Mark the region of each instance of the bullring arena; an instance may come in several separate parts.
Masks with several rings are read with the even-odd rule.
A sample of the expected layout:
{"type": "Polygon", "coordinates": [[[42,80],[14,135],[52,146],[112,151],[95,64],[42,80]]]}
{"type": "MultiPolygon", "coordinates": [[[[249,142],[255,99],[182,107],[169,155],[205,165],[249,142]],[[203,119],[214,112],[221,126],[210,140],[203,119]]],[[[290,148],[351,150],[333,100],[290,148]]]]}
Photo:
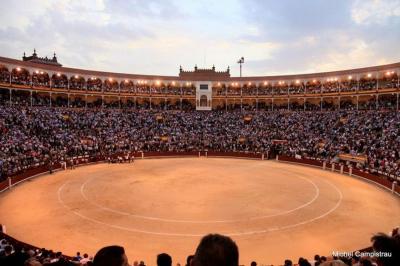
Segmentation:
{"type": "Polygon", "coordinates": [[[288,257],[311,257],[316,253],[329,255],[334,251],[350,251],[369,246],[371,236],[378,231],[388,232],[400,222],[400,209],[399,198],[388,190],[365,180],[318,168],[272,160],[234,158],[194,157],[138,159],[133,163],[119,164],[98,163],[40,176],[18,185],[0,195],[0,220],[8,226],[8,234],[20,240],[37,246],[63,251],[67,254],[73,254],[79,249],[93,254],[103,246],[118,243],[126,248],[128,257],[142,259],[153,264],[155,254],[162,252],[173,254],[175,261],[184,262],[187,255],[193,253],[201,236],[211,232],[218,232],[232,237],[241,249],[240,264],[249,264],[253,259],[262,264],[278,264],[288,257]]]}
{"type": "MultiPolygon", "coordinates": [[[[216,68],[185,70],[181,67],[177,76],[129,74],[63,67],[54,54],[52,59],[39,57],[35,50],[32,56],[23,56],[22,60],[0,57],[0,221],[0,261],[32,254],[30,260],[47,266],[50,261],[64,265],[91,265],[90,259],[74,257],[77,251],[95,256],[103,246],[116,245],[124,247],[130,263],[143,260],[150,266],[156,265],[157,254],[167,253],[172,256],[174,264],[184,265],[187,255],[195,254],[191,266],[210,266],[198,264],[201,258],[209,259],[214,256],[202,256],[197,252],[204,236],[210,233],[218,233],[226,236],[217,236],[235,246],[230,237],[237,243],[240,264],[249,265],[253,260],[262,265],[282,265],[287,258],[302,266],[310,266],[314,255],[321,255],[317,263],[333,259],[332,252],[379,251],[397,255],[384,264],[371,252],[362,260],[380,262],[379,266],[398,265],[400,250],[399,240],[400,202],[400,63],[328,72],[279,76],[231,77],[230,68],[220,72],[216,68]],[[397,248],[382,250],[379,242],[388,242],[397,248]]],[[[348,255],[336,257],[350,265],[358,265],[355,257],[348,255]]],[[[7,263],[12,266],[21,266],[25,263],[7,263]]]]}
{"type": "Polygon", "coordinates": [[[34,0],[3,0],[0,7],[0,266],[400,266],[400,0],[280,1],[266,0],[202,1],[156,0],[145,1],[75,0],[48,1],[34,0]]]}

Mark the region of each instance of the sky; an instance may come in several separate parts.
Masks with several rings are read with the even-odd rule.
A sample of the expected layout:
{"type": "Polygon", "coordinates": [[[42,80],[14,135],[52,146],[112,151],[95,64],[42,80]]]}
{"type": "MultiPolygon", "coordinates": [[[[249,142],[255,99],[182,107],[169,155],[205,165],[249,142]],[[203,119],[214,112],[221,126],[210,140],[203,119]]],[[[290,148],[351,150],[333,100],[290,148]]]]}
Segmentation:
{"type": "Polygon", "coordinates": [[[141,74],[178,75],[180,65],[186,70],[192,70],[196,63],[199,68],[211,68],[214,63],[217,70],[226,70],[230,65],[232,76],[239,76],[238,58],[244,56],[243,76],[254,76],[322,72],[400,62],[400,0],[204,0],[83,0],[1,0],[0,11],[0,56],[20,59],[24,51],[29,55],[36,49],[39,56],[52,57],[54,50],[63,66],[106,71],[141,74]]]}

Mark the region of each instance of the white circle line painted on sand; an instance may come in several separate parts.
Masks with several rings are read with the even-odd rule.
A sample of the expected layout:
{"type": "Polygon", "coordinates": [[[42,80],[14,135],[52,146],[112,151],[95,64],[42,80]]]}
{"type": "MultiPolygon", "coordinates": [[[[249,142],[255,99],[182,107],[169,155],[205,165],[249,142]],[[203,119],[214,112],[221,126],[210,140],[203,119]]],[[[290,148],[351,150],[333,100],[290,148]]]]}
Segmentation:
{"type": "MultiPolygon", "coordinates": [[[[62,199],[61,194],[63,189],[66,184],[72,181],[68,181],[61,186],[58,190],[58,200],[61,205],[77,216],[81,218],[98,224],[125,231],[154,235],[167,236],[190,237],[200,237],[205,234],[184,234],[178,233],[158,232],[142,230],[126,227],[108,223],[95,219],[91,218],[76,211],[69,207],[62,199]]],[[[249,235],[262,234],[294,228],[303,225],[310,223],[323,218],[335,211],[340,205],[342,201],[343,197],[342,193],[336,186],[326,180],[322,180],[328,184],[335,189],[339,196],[339,199],[335,206],[326,212],[316,217],[297,223],[289,225],[277,227],[261,230],[242,232],[232,232],[220,233],[230,236],[242,236],[249,235]]]]}
{"type": "Polygon", "coordinates": [[[320,195],[320,191],[318,187],[314,182],[307,178],[300,176],[295,175],[298,178],[300,178],[310,183],[314,188],[315,193],[312,199],[305,203],[295,208],[288,210],[269,215],[257,216],[244,219],[228,220],[182,220],[172,219],[157,217],[147,216],[125,212],[118,210],[106,207],[90,200],[87,196],[84,191],[86,187],[86,185],[94,179],[94,177],[89,178],[87,181],[82,184],[80,188],[80,192],[82,196],[88,203],[101,209],[107,211],[118,214],[135,218],[138,218],[146,220],[150,220],[166,222],[175,223],[195,223],[199,224],[216,223],[232,223],[243,222],[268,218],[275,217],[291,213],[306,207],[313,203],[320,195]]]}
{"type": "Polygon", "coordinates": [[[168,233],[160,232],[161,233],[156,232],[141,230],[125,227],[107,223],[91,218],[76,211],[71,208],[65,204],[61,197],[61,194],[62,190],[67,183],[69,183],[70,182],[65,182],[58,190],[58,200],[60,204],[74,214],[81,218],[92,222],[95,223],[113,228],[126,231],[148,234],[166,236],[178,236],[193,237],[197,237],[201,235],[181,234],[168,233]]]}

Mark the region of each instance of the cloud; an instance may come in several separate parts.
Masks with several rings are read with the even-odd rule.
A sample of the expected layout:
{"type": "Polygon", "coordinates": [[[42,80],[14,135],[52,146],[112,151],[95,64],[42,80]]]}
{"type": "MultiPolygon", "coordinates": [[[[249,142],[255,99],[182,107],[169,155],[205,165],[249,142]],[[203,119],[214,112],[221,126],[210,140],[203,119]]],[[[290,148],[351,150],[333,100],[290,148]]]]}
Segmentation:
{"type": "Polygon", "coordinates": [[[400,1],[396,0],[388,0],[384,1],[378,0],[358,0],[353,3],[351,11],[351,15],[353,20],[358,24],[363,24],[367,25],[374,24],[383,24],[387,23],[391,19],[397,19],[398,22],[400,18],[400,1]]]}
{"type": "MultiPolygon", "coordinates": [[[[267,40],[279,44],[271,53],[268,58],[256,58],[248,60],[247,67],[251,73],[268,75],[275,74],[315,72],[328,71],[374,65],[396,61],[400,59],[400,52],[396,47],[400,40],[400,31],[394,30],[400,27],[399,21],[392,20],[390,25],[365,23],[361,25],[355,22],[353,16],[355,11],[363,13],[362,9],[368,8],[368,15],[364,14],[365,19],[380,16],[385,12],[377,8],[377,10],[362,1],[355,2],[349,1],[276,1],[251,0],[242,4],[250,6],[246,16],[246,23],[257,29],[256,34],[246,34],[242,37],[256,42],[263,42],[267,40]]],[[[381,6],[386,4],[394,8],[392,12],[388,12],[384,15],[389,18],[391,13],[396,13],[393,3],[375,1],[381,6]]]]}
{"type": "Polygon", "coordinates": [[[21,30],[24,29],[30,25],[31,19],[34,16],[38,17],[46,15],[46,10],[52,5],[51,1],[43,0],[31,0],[29,4],[25,2],[27,1],[19,0],[12,1],[2,2],[1,7],[1,18],[0,29],[10,28],[9,27],[21,30]]]}
{"type": "Polygon", "coordinates": [[[295,40],[309,35],[315,35],[327,30],[346,28],[351,22],[349,15],[350,13],[349,7],[350,5],[349,1],[344,0],[328,1],[312,1],[308,0],[300,1],[290,1],[284,0],[280,1],[268,0],[250,0],[246,1],[242,1],[246,22],[256,27],[260,30],[260,39],[271,39],[285,41],[295,40]]]}
{"type": "Polygon", "coordinates": [[[165,0],[134,1],[120,0],[90,0],[84,1],[68,0],[60,1],[32,0],[28,1],[9,0],[2,4],[2,16],[0,20],[0,45],[1,55],[19,59],[23,51],[29,52],[35,47],[41,56],[51,56],[55,50],[60,60],[65,66],[119,72],[171,75],[178,75],[179,64],[189,70],[196,64],[200,67],[211,67],[214,63],[217,69],[225,69],[229,64],[233,75],[239,75],[239,68],[236,62],[239,57],[245,56],[244,75],[257,75],[280,74],[323,71],[374,65],[384,62],[392,62],[400,60],[400,51],[397,46],[400,40],[398,9],[395,1],[368,1],[369,5],[361,1],[323,1],[223,0],[219,1],[207,0],[203,1],[165,0]]]}

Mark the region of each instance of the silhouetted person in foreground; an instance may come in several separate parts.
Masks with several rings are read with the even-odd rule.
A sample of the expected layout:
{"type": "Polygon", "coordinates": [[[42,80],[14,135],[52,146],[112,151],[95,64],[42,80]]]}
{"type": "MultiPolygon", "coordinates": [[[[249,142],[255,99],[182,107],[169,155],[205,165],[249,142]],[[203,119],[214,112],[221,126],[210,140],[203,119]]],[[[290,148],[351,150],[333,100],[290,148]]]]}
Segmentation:
{"type": "Polygon", "coordinates": [[[172,264],[172,260],[171,256],[165,253],[162,253],[157,256],[157,266],[171,266],[172,264]]]}
{"type": "Polygon", "coordinates": [[[184,266],[190,266],[194,257],[194,255],[189,255],[186,260],[186,265],[184,266]]]}
{"type": "Polygon", "coordinates": [[[222,235],[216,234],[210,234],[203,237],[198,246],[196,252],[192,261],[191,266],[238,266],[239,256],[238,248],[235,242],[230,238],[222,235]]]}
{"type": "Polygon", "coordinates": [[[379,266],[383,266],[400,265],[400,243],[395,237],[391,237],[387,235],[382,233],[378,233],[371,238],[373,250],[377,252],[383,252],[391,255],[389,256],[383,256],[377,257],[377,261],[379,266]]]}
{"type": "Polygon", "coordinates": [[[94,258],[93,263],[94,266],[129,266],[127,256],[125,255],[125,251],[123,247],[117,246],[109,246],[101,249],[97,252],[94,258]]]}

